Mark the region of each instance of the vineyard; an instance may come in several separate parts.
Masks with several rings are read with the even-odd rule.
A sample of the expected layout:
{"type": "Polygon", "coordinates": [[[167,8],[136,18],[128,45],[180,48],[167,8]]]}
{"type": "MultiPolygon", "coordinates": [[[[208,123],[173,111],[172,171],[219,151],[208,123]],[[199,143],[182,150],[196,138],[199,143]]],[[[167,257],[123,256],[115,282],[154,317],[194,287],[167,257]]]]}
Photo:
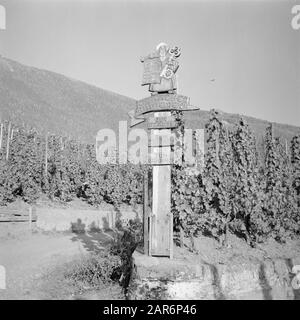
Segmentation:
{"type": "MultiPolygon", "coordinates": [[[[175,228],[183,232],[192,239],[201,234],[212,236],[220,241],[223,245],[227,244],[228,233],[231,232],[243,238],[252,246],[269,238],[281,241],[300,236],[300,133],[287,143],[274,136],[272,125],[267,128],[264,139],[263,152],[259,151],[254,136],[246,122],[242,119],[232,128],[228,128],[218,112],[212,110],[206,128],[206,148],[204,169],[197,171],[186,165],[174,165],[172,171],[172,207],[175,228]]],[[[81,143],[72,139],[55,135],[42,135],[34,129],[15,125],[8,121],[1,123],[0,134],[0,205],[5,206],[19,198],[28,203],[34,203],[43,195],[51,200],[66,203],[78,198],[96,207],[104,202],[118,206],[123,203],[131,204],[142,203],[144,173],[148,166],[127,164],[123,165],[108,164],[103,166],[97,162],[94,145],[81,143]]],[[[183,129],[182,115],[178,114],[180,124],[179,131],[183,129]]]]}

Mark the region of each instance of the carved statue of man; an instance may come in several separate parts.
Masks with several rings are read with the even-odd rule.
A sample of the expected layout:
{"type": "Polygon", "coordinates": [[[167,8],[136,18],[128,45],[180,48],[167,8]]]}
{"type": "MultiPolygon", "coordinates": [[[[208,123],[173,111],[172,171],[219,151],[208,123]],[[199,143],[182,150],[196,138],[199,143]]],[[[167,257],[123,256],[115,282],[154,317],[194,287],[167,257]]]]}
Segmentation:
{"type": "Polygon", "coordinates": [[[180,55],[180,50],[178,47],[170,48],[166,43],[161,43],[156,47],[156,51],[140,59],[144,64],[144,71],[143,76],[142,85],[149,85],[149,91],[153,94],[166,92],[171,93],[175,93],[177,88],[176,72],[179,66],[177,59],[180,55]]]}

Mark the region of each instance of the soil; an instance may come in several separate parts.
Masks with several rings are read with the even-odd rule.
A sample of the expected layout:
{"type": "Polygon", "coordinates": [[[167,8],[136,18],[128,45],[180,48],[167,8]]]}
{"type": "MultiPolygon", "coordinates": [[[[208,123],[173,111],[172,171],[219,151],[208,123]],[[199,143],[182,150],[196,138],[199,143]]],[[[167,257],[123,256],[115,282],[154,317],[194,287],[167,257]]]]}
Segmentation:
{"type": "MultiPolygon", "coordinates": [[[[33,223],[33,229],[29,230],[28,223],[17,222],[19,223],[0,223],[0,264],[6,268],[7,277],[7,290],[0,290],[0,300],[5,299],[124,299],[120,285],[106,286],[97,291],[88,289],[79,292],[70,281],[65,278],[65,272],[76,259],[82,259],[90,253],[106,247],[112,238],[112,234],[105,232],[91,232],[79,234],[71,233],[47,233],[38,231],[33,223]]],[[[185,238],[185,245],[181,248],[174,245],[174,258],[184,258],[193,262],[197,259],[202,262],[214,265],[223,264],[251,259],[262,260],[269,258],[292,259],[300,265],[300,240],[289,241],[283,245],[273,241],[259,245],[255,248],[249,247],[244,240],[231,235],[229,239],[230,247],[222,248],[216,240],[206,237],[201,237],[194,239],[194,251],[190,250],[192,244],[185,238]]]]}
{"type": "Polygon", "coordinates": [[[254,248],[249,246],[244,239],[239,238],[230,233],[227,247],[221,247],[218,241],[212,238],[203,236],[194,239],[194,248],[192,251],[192,245],[189,239],[184,239],[184,247],[182,248],[176,246],[174,250],[174,256],[180,258],[195,259],[195,255],[202,262],[212,264],[226,264],[232,262],[233,258],[236,262],[239,259],[245,261],[245,259],[251,260],[252,259],[262,261],[266,259],[295,259],[300,265],[300,239],[294,240],[289,240],[285,243],[279,243],[274,240],[269,240],[267,243],[259,244],[254,248]]]}
{"type": "Polygon", "coordinates": [[[6,290],[0,290],[0,300],[15,299],[68,299],[99,299],[103,300],[108,299],[124,299],[120,285],[106,286],[97,291],[87,288],[83,292],[79,292],[65,276],[66,271],[75,260],[82,259],[91,252],[99,250],[105,246],[110,241],[111,235],[99,232],[91,234],[57,233],[45,233],[39,232],[33,228],[33,231],[28,230],[28,223],[0,223],[0,265],[4,266],[6,270],[6,290]]]}

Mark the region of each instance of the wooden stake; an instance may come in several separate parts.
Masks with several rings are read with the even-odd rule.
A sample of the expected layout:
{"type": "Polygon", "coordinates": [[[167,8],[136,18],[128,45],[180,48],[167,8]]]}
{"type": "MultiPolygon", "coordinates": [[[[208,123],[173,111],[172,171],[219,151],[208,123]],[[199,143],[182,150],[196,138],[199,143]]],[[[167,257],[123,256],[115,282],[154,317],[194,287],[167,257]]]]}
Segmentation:
{"type": "Polygon", "coordinates": [[[30,206],[29,209],[29,229],[32,230],[32,206],[30,206]]]}
{"type": "Polygon", "coordinates": [[[45,142],[45,175],[47,178],[48,166],[48,160],[47,162],[48,158],[47,160],[48,156],[48,133],[46,133],[45,142]]]}
{"type": "Polygon", "coordinates": [[[2,145],[3,133],[3,123],[1,123],[0,132],[0,151],[2,149],[2,145]]]}
{"type": "Polygon", "coordinates": [[[180,240],[180,247],[183,248],[184,246],[184,233],[183,229],[181,225],[179,225],[180,240]]]}
{"type": "MultiPolygon", "coordinates": [[[[153,209],[153,165],[151,168],[151,197],[150,199],[151,203],[151,210],[149,213],[147,223],[148,221],[148,252],[150,257],[152,254],[152,227],[153,209]]],[[[149,192],[148,191],[147,197],[150,197],[149,194],[149,192]]],[[[149,188],[149,183],[148,186],[149,188]]],[[[149,179],[149,176],[148,177],[149,179]]]]}
{"type": "Polygon", "coordinates": [[[216,162],[218,167],[220,167],[219,154],[219,137],[217,137],[216,142],[216,162]]]}
{"type": "MultiPolygon", "coordinates": [[[[158,162],[153,166],[152,183],[153,188],[152,191],[152,210],[150,220],[150,255],[157,256],[168,256],[171,260],[173,257],[173,217],[171,209],[171,171],[170,146],[163,147],[151,147],[153,153],[159,154],[163,160],[161,164],[158,162]]],[[[156,135],[168,135],[171,133],[170,129],[163,129],[155,130],[155,129],[150,133],[156,135]]],[[[154,113],[154,117],[169,116],[170,112],[159,112],[154,113]]]]}
{"type": "MultiPolygon", "coordinates": [[[[170,248],[170,259],[173,259],[173,215],[170,209],[170,217],[169,215],[170,223],[169,238],[170,242],[169,244],[170,248]]],[[[171,165],[170,167],[170,172],[171,170],[171,165]]]]}
{"type": "Polygon", "coordinates": [[[144,191],[143,211],[144,225],[143,223],[144,229],[144,254],[149,255],[149,235],[148,208],[148,171],[147,169],[144,175],[144,191]]]}
{"type": "Polygon", "coordinates": [[[9,150],[10,138],[11,122],[9,122],[8,126],[7,141],[6,157],[6,160],[8,160],[9,154],[9,150]]]}
{"type": "Polygon", "coordinates": [[[63,137],[60,137],[60,140],[61,150],[65,150],[64,149],[63,137]]]}

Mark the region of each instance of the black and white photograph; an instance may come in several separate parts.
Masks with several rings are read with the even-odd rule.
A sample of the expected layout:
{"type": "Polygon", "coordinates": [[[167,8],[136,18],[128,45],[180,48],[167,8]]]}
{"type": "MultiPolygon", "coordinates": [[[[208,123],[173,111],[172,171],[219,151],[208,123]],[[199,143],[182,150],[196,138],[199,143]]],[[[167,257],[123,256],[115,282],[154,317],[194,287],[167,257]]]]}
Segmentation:
{"type": "Polygon", "coordinates": [[[300,0],[294,0],[53,0],[0,0],[0,300],[56,300],[78,304],[80,299],[99,302],[98,318],[174,315],[182,317],[201,317],[201,301],[216,300],[300,300],[300,0]]]}

